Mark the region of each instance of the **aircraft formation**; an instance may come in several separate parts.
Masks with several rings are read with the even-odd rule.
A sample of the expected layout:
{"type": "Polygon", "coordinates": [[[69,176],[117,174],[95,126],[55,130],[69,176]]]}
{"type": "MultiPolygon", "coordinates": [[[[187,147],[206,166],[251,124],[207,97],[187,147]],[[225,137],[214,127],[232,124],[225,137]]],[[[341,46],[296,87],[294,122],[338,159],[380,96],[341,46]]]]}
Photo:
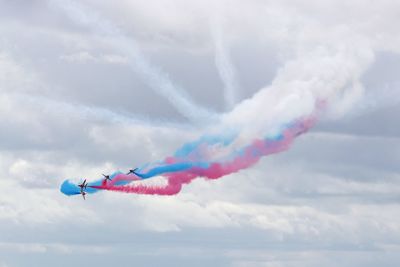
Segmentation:
{"type": "MultiPolygon", "coordinates": [[[[85,180],[80,184],[78,184],[78,187],[80,187],[80,193],[82,196],[85,201],[86,199],[86,197],[85,197],[87,193],[85,190],[86,190],[88,186],[87,179],[83,179],[85,180]]],[[[102,174],[104,178],[104,182],[107,183],[107,181],[109,181],[111,182],[112,180],[109,175],[102,174]]],[[[139,168],[134,168],[136,169],[130,169],[128,173],[125,173],[128,175],[133,174],[137,175],[136,170],[139,168]]]]}

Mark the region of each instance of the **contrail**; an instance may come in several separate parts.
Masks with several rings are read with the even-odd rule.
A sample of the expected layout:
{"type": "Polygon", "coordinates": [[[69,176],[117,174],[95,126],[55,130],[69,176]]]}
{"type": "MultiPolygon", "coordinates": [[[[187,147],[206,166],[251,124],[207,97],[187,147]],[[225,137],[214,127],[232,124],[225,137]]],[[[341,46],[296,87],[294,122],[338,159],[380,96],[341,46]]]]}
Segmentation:
{"type": "Polygon", "coordinates": [[[46,112],[52,112],[53,115],[58,113],[69,116],[74,115],[79,115],[79,118],[94,119],[117,124],[132,125],[144,127],[150,127],[167,129],[181,129],[187,131],[193,131],[194,127],[190,124],[179,123],[175,122],[158,121],[157,119],[148,120],[147,118],[138,116],[119,112],[116,112],[106,108],[61,101],[62,100],[57,100],[40,95],[32,95],[24,93],[9,93],[8,96],[11,100],[17,103],[24,102],[25,105],[30,105],[34,107],[40,107],[40,109],[46,112]]]}
{"type": "Polygon", "coordinates": [[[128,63],[131,68],[141,76],[154,91],[168,100],[183,116],[192,121],[197,122],[203,122],[217,116],[208,110],[195,104],[185,92],[171,81],[168,76],[159,69],[151,65],[140,50],[137,45],[132,39],[127,37],[117,28],[110,22],[102,18],[98,15],[79,3],[73,1],[63,0],[50,0],[52,4],[61,9],[75,22],[87,27],[98,36],[109,36],[108,42],[117,49],[129,58],[128,63]]]}
{"type": "Polygon", "coordinates": [[[225,104],[227,109],[232,109],[236,103],[238,98],[237,93],[238,95],[239,84],[234,66],[231,60],[231,56],[227,47],[224,36],[223,36],[221,19],[213,18],[211,21],[211,29],[214,41],[215,47],[215,63],[220,77],[224,85],[224,96],[225,104]]]}

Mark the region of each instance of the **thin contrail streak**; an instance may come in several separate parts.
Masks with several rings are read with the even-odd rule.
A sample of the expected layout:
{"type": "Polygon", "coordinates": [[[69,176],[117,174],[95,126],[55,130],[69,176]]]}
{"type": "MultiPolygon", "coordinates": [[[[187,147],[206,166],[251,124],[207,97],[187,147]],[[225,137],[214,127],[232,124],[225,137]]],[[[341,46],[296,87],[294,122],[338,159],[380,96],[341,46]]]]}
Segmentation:
{"type": "Polygon", "coordinates": [[[209,120],[217,115],[205,108],[196,105],[185,92],[184,90],[172,82],[167,75],[159,69],[155,67],[147,60],[134,41],[126,36],[116,27],[110,22],[102,18],[97,14],[77,2],[65,0],[51,0],[52,3],[63,10],[73,21],[87,27],[97,35],[111,37],[107,41],[129,58],[129,66],[142,77],[154,91],[165,98],[185,117],[192,121],[198,122],[209,120]]]}
{"type": "Polygon", "coordinates": [[[239,84],[236,73],[235,68],[231,59],[230,51],[227,46],[226,41],[223,35],[222,28],[220,20],[214,19],[211,23],[212,33],[215,45],[215,63],[220,77],[223,83],[224,87],[224,98],[225,104],[227,109],[232,109],[237,102],[239,86],[239,84]]]}

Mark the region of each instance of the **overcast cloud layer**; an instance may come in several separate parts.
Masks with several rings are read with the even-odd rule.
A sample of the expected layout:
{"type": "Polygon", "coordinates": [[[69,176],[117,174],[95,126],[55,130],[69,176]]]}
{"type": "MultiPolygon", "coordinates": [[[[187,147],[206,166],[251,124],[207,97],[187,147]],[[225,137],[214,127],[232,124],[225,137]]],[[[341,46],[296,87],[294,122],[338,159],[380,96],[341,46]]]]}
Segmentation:
{"type": "Polygon", "coordinates": [[[398,119],[400,94],[400,33],[400,5],[399,1],[274,1],[123,1],[87,0],[76,3],[68,1],[0,1],[0,267],[29,266],[110,266],[262,266],[275,267],[344,266],[397,266],[400,261],[400,124],[398,119]],[[298,139],[289,151],[263,159],[254,167],[215,181],[196,180],[176,196],[167,197],[131,195],[101,192],[84,201],[78,197],[66,197],[59,192],[59,185],[66,178],[98,178],[101,173],[123,170],[165,157],[186,141],[194,139],[221,121],[241,126],[249,117],[254,118],[254,128],[245,130],[250,136],[269,129],[258,128],[266,118],[291,118],[297,114],[307,113],[312,99],[328,99],[328,108],[315,129],[298,139]],[[289,93],[297,94],[280,109],[256,100],[261,91],[278,98],[289,93]],[[252,107],[265,105],[265,114],[258,114],[252,107]],[[211,124],[204,124],[205,118],[211,118],[211,124]]]}

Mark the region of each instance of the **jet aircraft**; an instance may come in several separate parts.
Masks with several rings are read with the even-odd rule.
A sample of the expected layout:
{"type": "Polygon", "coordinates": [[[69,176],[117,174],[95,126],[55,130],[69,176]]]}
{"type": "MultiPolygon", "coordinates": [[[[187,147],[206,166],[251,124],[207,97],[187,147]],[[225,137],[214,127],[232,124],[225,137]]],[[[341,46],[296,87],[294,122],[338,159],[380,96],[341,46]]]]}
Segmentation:
{"type": "Polygon", "coordinates": [[[128,170],[130,171],[126,174],[128,175],[131,174],[131,173],[136,175],[136,170],[139,168],[135,168],[135,169],[128,170]]]}
{"type": "Polygon", "coordinates": [[[88,185],[87,182],[86,178],[83,182],[83,183],[78,185],[80,188],[80,193],[82,196],[84,200],[86,200],[85,196],[86,194],[87,193],[83,190],[87,188],[88,185]]]}
{"type": "Polygon", "coordinates": [[[86,200],[85,195],[86,195],[86,191],[85,193],[82,189],[81,192],[81,194],[84,200],[86,200]]]}
{"type": "Polygon", "coordinates": [[[113,181],[112,180],[112,178],[111,180],[110,175],[101,174],[104,176],[105,180],[113,181]]]}
{"type": "Polygon", "coordinates": [[[82,184],[77,185],[81,188],[81,191],[83,191],[83,189],[86,189],[88,184],[87,185],[87,180],[85,179],[82,184]]]}

